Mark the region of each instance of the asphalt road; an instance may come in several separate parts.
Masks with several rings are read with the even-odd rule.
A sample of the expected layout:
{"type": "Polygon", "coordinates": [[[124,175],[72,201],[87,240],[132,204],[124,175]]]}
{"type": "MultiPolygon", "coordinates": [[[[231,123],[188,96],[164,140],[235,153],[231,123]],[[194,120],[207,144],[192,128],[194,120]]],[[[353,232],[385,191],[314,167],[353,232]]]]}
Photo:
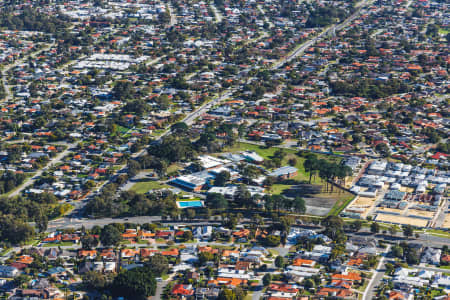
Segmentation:
{"type": "Polygon", "coordinates": [[[53,159],[51,159],[45,167],[37,171],[35,175],[27,180],[19,187],[13,192],[9,195],[9,197],[13,197],[18,195],[24,190],[30,186],[32,186],[37,179],[41,176],[43,172],[47,170],[54,165],[62,161],[62,160],[71,150],[75,145],[76,144],[68,144],[66,149],[60,153],[56,155],[53,159]]]}
{"type": "MultiPolygon", "coordinates": [[[[99,219],[77,218],[63,218],[49,222],[49,230],[75,228],[83,226],[86,228],[91,228],[96,225],[102,226],[112,223],[126,223],[124,222],[139,224],[158,222],[169,225],[181,225],[198,226],[215,224],[219,224],[221,221],[213,221],[211,220],[208,222],[204,220],[184,221],[163,221],[160,216],[137,216],[139,217],[119,218],[105,218],[99,219]]],[[[363,230],[356,233],[346,233],[350,237],[372,237],[378,240],[382,240],[393,243],[399,243],[403,241],[420,243],[425,246],[436,247],[440,247],[450,244],[450,238],[436,236],[426,233],[419,234],[418,238],[413,237],[407,238],[400,234],[400,233],[395,236],[380,234],[372,235],[368,230],[363,230]]],[[[253,221],[250,219],[243,219],[239,224],[247,224],[253,221]]],[[[310,228],[310,226],[304,225],[297,225],[293,227],[310,228]]],[[[270,224],[269,220],[265,220],[266,224],[270,224]]],[[[319,228],[316,230],[320,230],[323,228],[319,228]]]]}
{"type": "Polygon", "coordinates": [[[372,235],[369,231],[365,230],[355,233],[347,233],[348,236],[357,236],[359,237],[364,236],[373,237],[377,240],[382,240],[393,243],[399,243],[404,241],[411,242],[420,243],[425,246],[436,247],[441,247],[444,245],[450,245],[450,238],[436,236],[426,233],[419,234],[419,238],[412,237],[408,237],[410,238],[405,237],[400,233],[394,236],[387,235],[381,234],[372,235]]]}
{"type": "Polygon", "coordinates": [[[217,104],[218,104],[232,96],[232,95],[236,90],[237,89],[233,88],[228,91],[208,102],[199,107],[199,108],[184,118],[182,121],[188,125],[192,125],[196,118],[197,118],[208,111],[210,109],[217,104]]]}
{"type": "Polygon", "coordinates": [[[161,221],[161,217],[157,216],[139,216],[141,217],[119,218],[101,218],[103,219],[71,218],[67,217],[55,220],[49,222],[48,231],[56,230],[57,229],[78,228],[83,226],[88,229],[89,229],[95,226],[102,226],[113,223],[132,223],[139,224],[159,222],[161,221]]]}
{"type": "Polygon", "coordinates": [[[381,254],[381,258],[367,287],[363,295],[362,299],[364,300],[368,300],[373,299],[376,291],[376,288],[379,284],[384,275],[386,270],[385,267],[385,260],[386,256],[389,251],[391,246],[389,244],[384,253],[381,254]]]}
{"type": "Polygon", "coordinates": [[[311,40],[308,41],[303,44],[297,49],[292,53],[275,64],[271,69],[273,70],[278,69],[287,62],[291,60],[304,53],[304,51],[316,43],[329,34],[334,32],[339,31],[346,27],[351,22],[359,16],[363,8],[372,1],[368,0],[363,0],[355,12],[341,23],[332,25],[323,31],[318,35],[311,40]]]}
{"type": "Polygon", "coordinates": [[[172,278],[174,276],[171,276],[165,280],[157,282],[157,288],[155,294],[155,296],[152,296],[151,299],[162,299],[162,295],[164,291],[165,288],[168,284],[172,278]]]}

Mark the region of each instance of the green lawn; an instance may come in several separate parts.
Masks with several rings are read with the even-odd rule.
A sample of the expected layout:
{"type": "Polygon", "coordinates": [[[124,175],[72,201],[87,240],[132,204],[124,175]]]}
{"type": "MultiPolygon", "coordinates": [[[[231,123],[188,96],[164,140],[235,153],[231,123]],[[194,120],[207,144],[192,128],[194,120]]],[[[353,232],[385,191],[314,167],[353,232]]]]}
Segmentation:
{"type": "Polygon", "coordinates": [[[74,243],[70,242],[62,242],[58,243],[47,243],[43,244],[43,247],[52,247],[67,246],[71,246],[75,245],[74,243]]]}
{"type": "Polygon", "coordinates": [[[187,202],[193,202],[200,201],[204,200],[199,197],[193,197],[195,198],[183,199],[179,199],[176,201],[187,202]]]}
{"type": "Polygon", "coordinates": [[[431,292],[431,297],[433,298],[438,296],[445,295],[444,291],[440,289],[433,289],[431,292]]]}
{"type": "Polygon", "coordinates": [[[216,245],[206,245],[208,246],[215,249],[226,250],[234,250],[237,248],[233,246],[223,245],[218,245],[214,244],[216,245]]]}
{"type": "Polygon", "coordinates": [[[284,193],[282,192],[284,191],[290,188],[291,188],[292,185],[279,184],[275,184],[271,186],[270,193],[277,195],[284,193]]]}
{"type": "Polygon", "coordinates": [[[38,239],[32,239],[30,240],[26,242],[25,241],[25,245],[32,246],[37,246],[40,242],[40,240],[38,239]]]}
{"type": "Polygon", "coordinates": [[[166,131],[166,129],[157,129],[153,131],[152,135],[156,137],[158,137],[166,131]]]}
{"type": "Polygon", "coordinates": [[[173,164],[172,164],[169,166],[168,167],[166,173],[169,174],[173,172],[177,171],[181,169],[181,166],[175,163],[173,164]]]}
{"type": "Polygon", "coordinates": [[[169,279],[169,275],[165,274],[160,277],[164,280],[165,280],[169,279]]]}
{"type": "Polygon", "coordinates": [[[129,131],[129,129],[125,127],[118,125],[117,127],[117,131],[121,134],[123,134],[129,131]]]}
{"type": "Polygon", "coordinates": [[[139,182],[133,185],[130,189],[130,191],[133,191],[140,194],[143,194],[151,190],[158,189],[167,188],[171,187],[169,186],[161,183],[157,181],[149,180],[147,181],[145,181],[139,182]]]}
{"type": "Polygon", "coordinates": [[[0,256],[4,256],[13,248],[6,248],[0,252],[0,256]]]}
{"type": "MultiPolygon", "coordinates": [[[[278,149],[274,147],[268,148],[267,148],[252,144],[248,143],[239,142],[237,143],[231,147],[226,148],[225,151],[233,152],[246,151],[253,151],[257,153],[265,159],[269,159],[275,152],[278,149]]],[[[288,153],[290,152],[295,153],[295,150],[285,149],[288,153]]]]}
{"type": "Polygon", "coordinates": [[[446,35],[450,33],[450,29],[439,28],[439,34],[441,34],[446,35]]]}

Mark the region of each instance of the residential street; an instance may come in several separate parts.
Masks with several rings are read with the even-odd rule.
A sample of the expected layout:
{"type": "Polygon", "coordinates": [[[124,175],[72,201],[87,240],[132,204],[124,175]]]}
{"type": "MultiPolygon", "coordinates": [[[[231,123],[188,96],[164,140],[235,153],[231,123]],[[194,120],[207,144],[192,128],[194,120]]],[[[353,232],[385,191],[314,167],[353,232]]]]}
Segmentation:
{"type": "Polygon", "coordinates": [[[388,252],[390,251],[391,245],[388,245],[385,251],[381,254],[381,258],[367,287],[363,295],[363,300],[370,300],[374,298],[375,292],[376,287],[377,287],[384,275],[386,270],[385,267],[385,259],[388,252]]]}
{"type": "Polygon", "coordinates": [[[349,17],[341,23],[332,25],[324,30],[318,35],[312,39],[304,43],[293,52],[283,59],[272,66],[272,70],[278,69],[287,62],[291,61],[298,56],[304,53],[304,51],[313,45],[318,42],[331,33],[335,34],[334,33],[343,29],[347,26],[355,19],[356,19],[367,5],[371,3],[371,0],[363,0],[360,4],[355,12],[349,17]]]}
{"type": "Polygon", "coordinates": [[[77,144],[73,143],[72,144],[68,144],[66,149],[60,153],[57,154],[54,158],[50,160],[44,168],[42,168],[38,171],[36,173],[33,177],[28,179],[21,185],[11,193],[10,193],[9,197],[14,197],[20,195],[20,193],[30,186],[32,186],[37,179],[41,176],[43,172],[47,170],[56,164],[60,163],[65,156],[69,153],[70,153],[72,149],[72,148],[77,144]]]}

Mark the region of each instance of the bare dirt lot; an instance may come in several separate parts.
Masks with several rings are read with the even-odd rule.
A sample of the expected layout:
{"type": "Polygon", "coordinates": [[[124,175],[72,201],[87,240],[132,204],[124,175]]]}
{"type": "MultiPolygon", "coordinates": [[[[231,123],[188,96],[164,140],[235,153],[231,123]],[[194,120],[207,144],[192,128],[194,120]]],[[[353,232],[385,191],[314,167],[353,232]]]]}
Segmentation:
{"type": "Polygon", "coordinates": [[[289,189],[287,189],[282,193],[286,196],[291,197],[302,197],[305,201],[306,207],[307,209],[305,213],[320,216],[324,216],[328,214],[332,209],[334,210],[347,202],[347,200],[353,197],[353,195],[346,191],[340,189],[335,186],[332,193],[331,191],[331,187],[329,191],[326,191],[324,187],[320,185],[306,184],[297,184],[289,189]]]}
{"type": "Polygon", "coordinates": [[[444,223],[442,225],[443,228],[450,228],[450,214],[447,214],[445,218],[444,223]]]}
{"type": "Polygon", "coordinates": [[[402,210],[394,208],[377,207],[376,211],[381,213],[385,212],[384,213],[395,215],[393,214],[400,215],[405,212],[402,210]]]}
{"type": "Polygon", "coordinates": [[[409,209],[408,212],[408,216],[418,216],[430,219],[434,218],[435,212],[419,210],[415,209],[409,209]]]}
{"type": "Polygon", "coordinates": [[[398,224],[412,225],[420,227],[426,227],[428,223],[428,220],[423,220],[425,219],[407,217],[395,215],[386,214],[378,213],[376,217],[377,222],[378,221],[391,223],[398,224]]]}

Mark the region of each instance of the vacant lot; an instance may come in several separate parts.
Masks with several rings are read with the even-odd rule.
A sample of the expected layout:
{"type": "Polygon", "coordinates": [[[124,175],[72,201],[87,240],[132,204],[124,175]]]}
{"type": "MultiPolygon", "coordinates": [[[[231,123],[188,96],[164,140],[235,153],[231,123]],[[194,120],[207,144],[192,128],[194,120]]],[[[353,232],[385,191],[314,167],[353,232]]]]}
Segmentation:
{"type": "Polygon", "coordinates": [[[386,222],[390,223],[397,224],[411,225],[421,227],[426,227],[428,223],[428,220],[423,220],[425,219],[407,217],[395,215],[383,214],[379,213],[378,215],[377,213],[376,221],[386,222]]]}
{"type": "Polygon", "coordinates": [[[417,216],[425,218],[432,219],[434,217],[435,213],[435,212],[412,209],[409,209],[408,212],[408,216],[417,216]]]}
{"type": "Polygon", "coordinates": [[[444,223],[442,225],[443,229],[444,228],[450,229],[450,214],[447,214],[445,218],[444,223]]]}
{"type": "Polygon", "coordinates": [[[290,189],[284,190],[283,194],[289,197],[301,197],[305,199],[308,214],[323,216],[325,215],[332,214],[336,215],[340,213],[354,197],[354,195],[343,190],[335,188],[333,192],[326,192],[321,185],[301,184],[294,186],[290,189]]]}
{"type": "Polygon", "coordinates": [[[394,215],[399,215],[403,214],[405,210],[401,210],[396,208],[378,207],[376,209],[377,212],[389,214],[394,215]]]}

